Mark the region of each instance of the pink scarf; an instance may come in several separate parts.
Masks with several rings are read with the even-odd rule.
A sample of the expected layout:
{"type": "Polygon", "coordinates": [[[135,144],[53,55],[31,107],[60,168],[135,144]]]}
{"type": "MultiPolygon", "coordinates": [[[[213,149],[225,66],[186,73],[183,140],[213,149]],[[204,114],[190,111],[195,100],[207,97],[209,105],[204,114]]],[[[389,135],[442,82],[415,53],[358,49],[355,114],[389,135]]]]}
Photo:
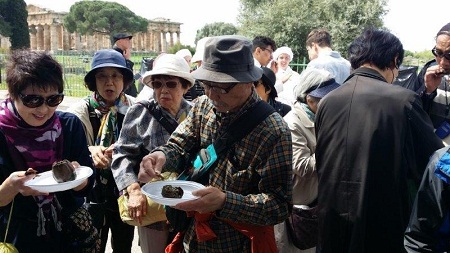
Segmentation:
{"type": "MultiPolygon", "coordinates": [[[[12,102],[9,98],[0,103],[0,131],[4,134],[7,144],[9,153],[11,157],[16,171],[26,170],[31,167],[40,173],[51,170],[53,162],[61,160],[63,151],[63,141],[62,126],[58,116],[55,114],[43,125],[38,127],[34,127],[27,124],[18,114],[12,102]]],[[[38,215],[38,236],[46,234],[45,223],[51,216],[56,226],[57,230],[61,231],[61,223],[58,218],[57,215],[61,208],[56,198],[52,193],[47,196],[38,196],[34,197],[35,201],[39,208],[38,215]]]]}

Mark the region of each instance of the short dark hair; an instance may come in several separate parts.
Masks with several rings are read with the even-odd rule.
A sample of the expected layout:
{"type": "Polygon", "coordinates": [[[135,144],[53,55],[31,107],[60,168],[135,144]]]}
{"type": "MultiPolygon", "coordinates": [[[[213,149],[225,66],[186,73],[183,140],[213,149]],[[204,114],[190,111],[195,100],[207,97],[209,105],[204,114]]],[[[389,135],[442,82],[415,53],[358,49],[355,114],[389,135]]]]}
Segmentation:
{"type": "Polygon", "coordinates": [[[404,57],[404,51],[403,46],[399,39],[396,36],[389,32],[384,30],[373,28],[369,28],[364,30],[362,34],[355,39],[348,48],[349,60],[353,69],[356,69],[365,63],[370,63],[383,70],[389,68],[393,62],[394,58],[397,57],[397,62],[394,63],[396,67],[400,66],[404,57]]]}
{"type": "Polygon", "coordinates": [[[332,38],[330,34],[326,29],[320,28],[319,29],[315,29],[310,32],[307,37],[306,42],[306,46],[312,46],[312,43],[315,43],[319,45],[317,46],[324,47],[331,47],[331,38],[332,38]]]}
{"type": "Polygon", "coordinates": [[[6,70],[6,80],[9,96],[13,98],[17,98],[21,92],[30,86],[33,86],[39,89],[45,90],[52,89],[57,89],[59,93],[62,93],[64,88],[63,74],[61,65],[47,52],[42,52],[32,51],[28,49],[19,49],[11,52],[6,70]]]}
{"type": "Polygon", "coordinates": [[[274,40],[269,37],[265,36],[257,36],[253,39],[252,44],[252,52],[256,52],[255,51],[257,47],[264,48],[268,48],[266,47],[271,46],[273,51],[277,50],[276,49],[276,44],[274,40]]]}

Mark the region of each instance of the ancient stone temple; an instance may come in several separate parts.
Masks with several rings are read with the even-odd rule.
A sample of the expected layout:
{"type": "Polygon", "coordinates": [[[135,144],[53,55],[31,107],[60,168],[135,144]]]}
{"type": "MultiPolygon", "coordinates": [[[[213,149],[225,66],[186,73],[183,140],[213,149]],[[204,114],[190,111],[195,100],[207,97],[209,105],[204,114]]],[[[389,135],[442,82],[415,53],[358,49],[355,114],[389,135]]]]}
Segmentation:
{"type": "MultiPolygon", "coordinates": [[[[105,48],[111,48],[110,36],[101,34],[83,35],[76,33],[69,33],[65,28],[63,24],[63,19],[66,13],[62,12],[55,12],[46,8],[42,8],[34,5],[27,5],[28,15],[27,19],[30,35],[30,45],[31,49],[36,50],[60,51],[62,50],[93,51],[105,48]]],[[[147,32],[142,32],[133,34],[132,45],[134,51],[153,51],[158,53],[162,52],[166,52],[168,48],[180,41],[180,26],[182,23],[173,22],[167,19],[161,18],[157,18],[149,21],[147,32]]],[[[0,46],[5,47],[5,38],[0,38],[0,46]]]]}

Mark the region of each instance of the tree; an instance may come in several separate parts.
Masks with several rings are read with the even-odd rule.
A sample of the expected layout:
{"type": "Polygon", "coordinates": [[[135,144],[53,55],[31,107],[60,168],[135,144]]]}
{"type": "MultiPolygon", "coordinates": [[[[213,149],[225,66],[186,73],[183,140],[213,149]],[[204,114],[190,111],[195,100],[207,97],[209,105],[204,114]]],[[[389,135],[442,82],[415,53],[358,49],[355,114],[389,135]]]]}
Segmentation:
{"type": "Polygon", "coordinates": [[[332,36],[333,49],[339,51],[345,56],[347,52],[348,45],[352,42],[355,37],[361,33],[363,29],[369,26],[382,27],[382,18],[385,13],[384,8],[386,4],[385,0],[366,1],[352,0],[276,0],[278,1],[241,0],[241,10],[238,17],[238,21],[240,25],[239,33],[250,38],[260,35],[268,36],[275,40],[278,46],[289,46],[294,51],[294,59],[300,59],[307,57],[306,46],[306,38],[309,32],[315,28],[326,28],[332,36]]]}
{"type": "Polygon", "coordinates": [[[178,42],[175,44],[166,51],[171,54],[175,54],[178,51],[182,49],[187,49],[193,54],[194,51],[195,53],[195,48],[192,47],[188,45],[182,45],[182,44],[178,42]]]}
{"type": "Polygon", "coordinates": [[[77,32],[83,35],[97,33],[109,35],[112,43],[113,43],[113,35],[119,32],[126,32],[132,34],[138,32],[147,32],[148,20],[136,15],[126,7],[118,3],[101,1],[93,0],[95,1],[81,1],[77,2],[71,6],[70,11],[64,18],[64,25],[70,33],[77,32]]]}
{"type": "Polygon", "coordinates": [[[206,37],[224,35],[232,35],[237,34],[238,30],[233,24],[229,23],[220,22],[216,22],[214,23],[206,24],[204,27],[199,30],[197,30],[196,38],[195,39],[195,43],[202,38],[206,37]]]}
{"type": "Polygon", "coordinates": [[[26,4],[24,0],[0,0],[0,16],[3,18],[0,18],[0,32],[1,34],[10,38],[11,45],[11,49],[26,48],[30,48],[30,39],[27,20],[28,14],[26,7],[26,4]]]}

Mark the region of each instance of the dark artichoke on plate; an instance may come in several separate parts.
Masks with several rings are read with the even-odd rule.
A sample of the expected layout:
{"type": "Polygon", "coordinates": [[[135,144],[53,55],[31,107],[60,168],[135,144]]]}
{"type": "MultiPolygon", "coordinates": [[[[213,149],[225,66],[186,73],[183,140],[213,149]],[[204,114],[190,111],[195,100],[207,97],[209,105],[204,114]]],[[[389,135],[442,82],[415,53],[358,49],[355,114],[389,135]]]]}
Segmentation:
{"type": "Polygon", "coordinates": [[[53,163],[52,168],[53,178],[54,178],[56,182],[60,183],[75,180],[76,177],[75,168],[70,161],[66,160],[61,160],[63,161],[58,161],[53,163]]]}
{"type": "Polygon", "coordinates": [[[161,195],[166,198],[182,198],[182,197],[184,193],[182,188],[181,187],[177,187],[170,185],[164,185],[162,189],[161,195]]]}

